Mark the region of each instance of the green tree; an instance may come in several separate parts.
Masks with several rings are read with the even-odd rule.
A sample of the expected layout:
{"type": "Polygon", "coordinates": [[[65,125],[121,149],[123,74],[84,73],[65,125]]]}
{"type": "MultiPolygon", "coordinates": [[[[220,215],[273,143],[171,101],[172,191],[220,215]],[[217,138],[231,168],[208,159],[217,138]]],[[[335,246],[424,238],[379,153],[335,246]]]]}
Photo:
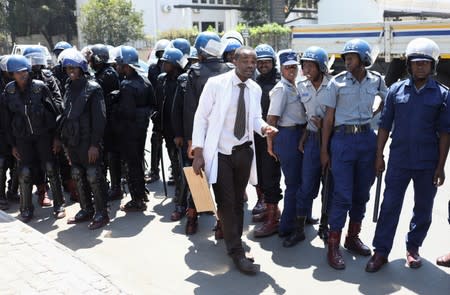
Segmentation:
{"type": "Polygon", "coordinates": [[[143,28],[144,24],[143,19],[143,13],[139,12],[134,9],[131,1],[127,0],[89,0],[81,9],[82,14],[81,21],[81,28],[86,40],[89,44],[102,43],[114,45],[119,45],[127,42],[144,38],[143,28]]]}
{"type": "Polygon", "coordinates": [[[76,19],[74,13],[76,6],[75,0],[4,0],[0,6],[4,7],[6,15],[5,19],[9,33],[13,42],[20,36],[27,36],[33,34],[41,34],[46,40],[50,47],[53,47],[53,41],[52,37],[58,35],[65,35],[65,40],[72,40],[76,33],[76,19]]]}
{"type": "MultiPolygon", "coordinates": [[[[246,21],[249,26],[260,26],[264,24],[269,23],[271,19],[271,1],[267,0],[243,0],[241,5],[243,9],[241,13],[242,18],[246,21]]],[[[284,12],[286,18],[300,1],[298,0],[284,0],[284,12]]]]}

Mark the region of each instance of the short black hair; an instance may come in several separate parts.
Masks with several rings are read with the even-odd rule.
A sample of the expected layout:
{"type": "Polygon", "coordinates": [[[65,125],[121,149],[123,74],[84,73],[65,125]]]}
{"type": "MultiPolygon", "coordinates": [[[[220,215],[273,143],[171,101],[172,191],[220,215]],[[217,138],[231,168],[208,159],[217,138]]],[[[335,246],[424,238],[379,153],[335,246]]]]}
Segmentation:
{"type": "Polygon", "coordinates": [[[235,60],[239,60],[240,56],[241,55],[243,51],[248,50],[254,53],[256,57],[256,52],[253,47],[247,46],[242,46],[238,48],[237,48],[235,52],[234,58],[235,60]]]}

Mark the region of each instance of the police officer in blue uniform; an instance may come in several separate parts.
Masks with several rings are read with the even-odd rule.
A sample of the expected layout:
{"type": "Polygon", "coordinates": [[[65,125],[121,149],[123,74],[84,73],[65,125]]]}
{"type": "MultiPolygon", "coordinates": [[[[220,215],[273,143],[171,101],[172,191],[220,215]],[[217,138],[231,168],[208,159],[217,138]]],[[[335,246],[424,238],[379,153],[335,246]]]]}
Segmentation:
{"type": "Polygon", "coordinates": [[[300,60],[303,73],[306,79],[298,82],[297,87],[300,94],[300,99],[305,109],[308,122],[306,129],[300,141],[299,148],[303,155],[303,164],[301,168],[302,179],[301,188],[297,191],[296,198],[296,212],[297,218],[295,231],[285,239],[282,246],[291,247],[305,239],[305,234],[304,229],[307,218],[311,211],[314,199],[318,194],[321,181],[320,150],[320,132],[322,119],[325,114],[325,107],[321,105],[321,100],[328,94],[326,88],[330,78],[327,73],[328,71],[328,56],[325,50],[317,46],[313,46],[308,48],[304,51],[300,60]]]}
{"type": "Polygon", "coordinates": [[[121,141],[120,147],[121,157],[124,160],[128,179],[127,181],[132,200],[121,206],[121,210],[128,212],[133,211],[144,211],[147,207],[144,201],[147,199],[144,178],[144,172],[143,165],[146,136],[151,114],[156,106],[155,95],[152,86],[146,76],[141,75],[141,71],[138,61],[138,54],[136,49],[130,46],[120,46],[116,60],[119,74],[124,75],[124,80],[121,80],[118,112],[116,113],[117,117],[112,120],[118,125],[114,126],[120,135],[121,141]]]}
{"type": "Polygon", "coordinates": [[[60,41],[56,43],[54,47],[53,52],[58,60],[56,64],[51,70],[54,75],[58,81],[60,86],[61,94],[63,96],[65,92],[65,85],[67,81],[68,77],[66,72],[64,70],[60,61],[59,56],[62,52],[66,49],[72,48],[72,45],[65,41],[60,41]]]}
{"type": "Polygon", "coordinates": [[[87,228],[92,230],[100,228],[108,224],[109,218],[106,207],[107,193],[102,161],[103,157],[103,136],[106,123],[105,106],[103,92],[99,84],[93,80],[88,78],[88,64],[81,52],[73,48],[67,50],[61,64],[66,71],[69,78],[64,99],[64,112],[60,122],[61,138],[71,162],[71,174],[76,183],[81,210],[72,218],[68,219],[68,224],[72,224],[91,221],[87,228]],[[92,204],[92,196],[94,201],[92,204]]]}
{"type": "Polygon", "coordinates": [[[426,38],[418,38],[411,41],[406,48],[407,67],[410,77],[391,86],[386,101],[379,125],[376,164],[376,171],[380,174],[384,169],[385,165],[383,157],[383,150],[392,129],[389,160],[385,183],[384,196],[373,242],[374,252],[366,267],[367,272],[376,272],[386,263],[393,244],[394,237],[398,223],[406,190],[411,180],[414,184],[414,206],[409,231],[406,237],[406,263],[411,268],[418,268],[423,264],[418,250],[422,245],[431,224],[433,203],[438,187],[442,185],[445,179],[444,168],[449,146],[450,118],[450,110],[448,106],[449,90],[432,78],[435,71],[439,56],[439,48],[435,42],[426,38]]]}
{"type": "Polygon", "coordinates": [[[56,137],[56,119],[60,112],[59,107],[54,103],[49,90],[42,81],[30,79],[31,65],[25,56],[13,55],[7,59],[7,70],[12,73],[14,80],[7,85],[4,92],[6,109],[7,139],[12,148],[12,154],[19,162],[19,180],[21,193],[20,206],[20,215],[23,222],[28,222],[33,216],[34,207],[32,203],[32,178],[37,168],[36,164],[46,171],[54,200],[54,217],[63,218],[65,214],[61,185],[54,155],[61,149],[56,137]]]}
{"type": "MultiPolygon", "coordinates": [[[[257,169],[258,183],[256,187],[258,200],[255,206],[252,210],[253,217],[253,221],[263,221],[263,223],[255,228],[254,233],[254,237],[267,237],[277,232],[279,224],[280,212],[278,204],[282,197],[282,191],[280,187],[281,172],[280,163],[268,154],[266,138],[262,137],[258,134],[254,132],[255,153],[257,169]]],[[[256,77],[256,81],[262,90],[261,103],[262,118],[266,121],[270,102],[270,98],[269,93],[281,79],[280,73],[276,67],[276,53],[270,45],[266,44],[260,44],[255,49],[257,57],[257,66],[258,74],[256,77]]]]}
{"type": "MultiPolygon", "coordinates": [[[[361,242],[359,234],[364,216],[367,202],[370,196],[370,189],[375,179],[374,168],[376,148],[376,136],[370,125],[370,121],[374,115],[373,108],[375,96],[379,94],[383,100],[387,92],[383,78],[377,73],[365,69],[372,64],[371,47],[366,41],[359,39],[352,39],[345,44],[342,54],[347,70],[332,78],[327,88],[329,93],[322,102],[326,107],[326,113],[323,123],[321,152],[320,157],[323,170],[330,168],[334,181],[333,198],[330,209],[329,221],[330,229],[328,241],[328,264],[336,269],[345,269],[345,263],[339,248],[342,229],[345,225],[347,214],[350,218],[347,236],[343,247],[357,254],[367,256],[371,254],[370,249],[361,242]]],[[[381,104],[377,111],[383,106],[381,104]]]]}
{"type": "Polygon", "coordinates": [[[303,157],[302,153],[298,149],[298,144],[306,126],[306,116],[304,107],[301,103],[299,93],[296,84],[296,80],[298,73],[298,56],[292,49],[287,49],[279,52],[279,57],[281,68],[281,80],[275,86],[270,93],[270,104],[267,117],[267,123],[278,128],[279,132],[273,140],[268,139],[268,153],[274,157],[279,159],[284,176],[286,188],[284,194],[284,206],[279,225],[279,236],[287,236],[292,233],[295,227],[296,209],[296,194],[300,187],[302,179],[301,172],[303,157]]]}

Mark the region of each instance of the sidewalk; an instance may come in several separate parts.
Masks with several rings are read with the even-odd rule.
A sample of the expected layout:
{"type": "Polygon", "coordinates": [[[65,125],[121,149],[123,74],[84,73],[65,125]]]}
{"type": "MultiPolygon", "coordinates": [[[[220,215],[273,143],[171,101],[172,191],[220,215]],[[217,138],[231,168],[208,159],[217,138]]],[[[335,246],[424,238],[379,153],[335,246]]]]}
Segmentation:
{"type": "Polygon", "coordinates": [[[112,283],[109,278],[83,261],[71,250],[50,239],[43,234],[28,226],[0,210],[0,294],[120,294],[124,293],[120,288],[112,283]]]}

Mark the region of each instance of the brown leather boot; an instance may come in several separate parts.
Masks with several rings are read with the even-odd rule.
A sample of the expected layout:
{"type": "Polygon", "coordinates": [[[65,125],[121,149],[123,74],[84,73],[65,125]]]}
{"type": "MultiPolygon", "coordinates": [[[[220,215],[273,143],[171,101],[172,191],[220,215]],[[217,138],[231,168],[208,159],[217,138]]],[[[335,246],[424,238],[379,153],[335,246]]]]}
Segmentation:
{"type": "Polygon", "coordinates": [[[45,183],[37,186],[37,188],[38,202],[41,207],[47,207],[52,206],[52,202],[48,197],[47,190],[47,186],[45,183]]]}
{"type": "Polygon", "coordinates": [[[186,227],[185,231],[186,235],[192,235],[196,233],[197,232],[198,224],[198,214],[195,208],[188,208],[187,211],[186,215],[187,217],[186,227]]]}
{"type": "Polygon", "coordinates": [[[339,248],[340,246],[341,232],[339,231],[331,231],[329,232],[328,243],[328,249],[327,256],[328,264],[332,267],[339,270],[344,269],[345,269],[345,263],[340,250],[339,248]]]}
{"type": "Polygon", "coordinates": [[[266,205],[264,199],[264,195],[260,188],[257,186],[256,185],[256,190],[258,199],[256,204],[255,205],[252,210],[252,215],[256,215],[261,213],[265,211],[266,209],[266,205]]]}
{"type": "Polygon", "coordinates": [[[280,211],[277,204],[266,204],[267,207],[266,212],[266,219],[262,225],[254,230],[254,237],[265,237],[270,236],[278,232],[279,221],[280,215],[280,211]]]}
{"type": "Polygon", "coordinates": [[[350,221],[346,238],[344,245],[345,248],[356,254],[364,256],[370,256],[371,252],[370,248],[363,244],[359,237],[359,234],[361,230],[361,223],[358,223],[350,221]]]}

